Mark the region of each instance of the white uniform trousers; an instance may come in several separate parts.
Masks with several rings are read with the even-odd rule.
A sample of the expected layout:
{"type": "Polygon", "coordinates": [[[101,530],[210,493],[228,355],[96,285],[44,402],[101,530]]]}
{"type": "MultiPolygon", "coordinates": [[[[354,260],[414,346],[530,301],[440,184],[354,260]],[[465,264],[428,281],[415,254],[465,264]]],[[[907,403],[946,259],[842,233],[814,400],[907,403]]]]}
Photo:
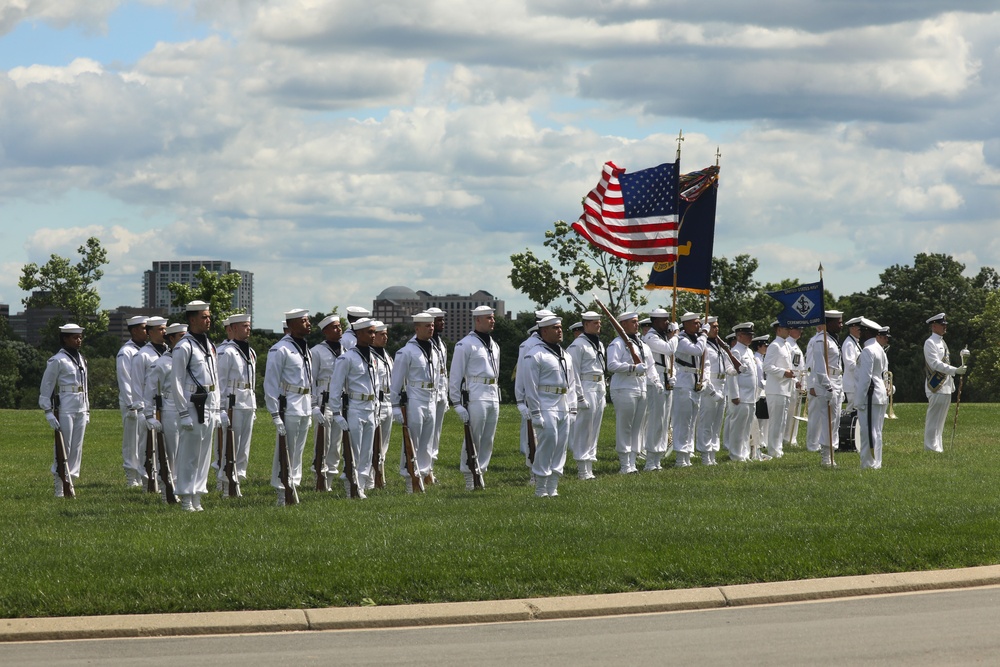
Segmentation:
{"type": "Polygon", "coordinates": [[[752,424],[754,417],[755,404],[751,402],[745,402],[741,401],[739,405],[734,405],[730,400],[727,406],[725,433],[727,449],[733,461],[749,461],[750,451],[750,440],[752,424]]]}
{"type": "Polygon", "coordinates": [[[232,424],[234,433],[235,449],[235,468],[238,478],[241,482],[246,479],[253,427],[256,416],[255,410],[248,408],[233,408],[232,424]]]}
{"type": "Polygon", "coordinates": [[[431,469],[438,457],[440,446],[440,442],[443,426],[444,416],[448,408],[448,399],[442,399],[437,401],[434,407],[434,432],[431,444],[431,469]]]}
{"type": "Polygon", "coordinates": [[[925,424],[924,441],[925,450],[937,452],[943,452],[943,432],[951,401],[951,394],[938,394],[931,394],[929,398],[925,424]]]}
{"type": "MultiPolygon", "coordinates": [[[[324,443],[323,444],[325,460],[325,468],[322,472],[328,475],[337,475],[341,459],[343,431],[332,420],[332,412],[328,407],[325,413],[328,422],[323,430],[324,443]]],[[[316,440],[320,437],[318,428],[314,434],[313,443],[315,453],[316,440]]]]}
{"type": "MultiPolygon", "coordinates": [[[[140,410],[136,424],[137,430],[137,454],[143,483],[145,484],[149,478],[145,468],[147,435],[149,430],[142,413],[140,410]]],[[[155,451],[154,449],[153,463],[154,475],[156,474],[156,466],[155,451]]]]}
{"type": "Polygon", "coordinates": [[[786,428],[786,421],[788,414],[788,410],[792,400],[792,396],[786,396],[778,394],[766,394],[766,400],[769,414],[767,438],[768,454],[774,457],[783,457],[783,439],[786,428]]]}
{"type": "MultiPolygon", "coordinates": [[[[408,426],[415,453],[418,470],[421,476],[425,476],[431,472],[433,462],[432,455],[432,443],[435,431],[436,404],[420,403],[411,396],[406,406],[408,426]]],[[[409,479],[409,474],[406,469],[405,450],[400,455],[400,475],[409,479]]]]}
{"type": "Polygon", "coordinates": [[[668,391],[666,396],[653,390],[648,392],[647,412],[645,434],[645,450],[648,454],[658,454],[662,456],[667,450],[668,429],[667,424],[667,403],[672,392],[668,391]]]}
{"type": "MultiPolygon", "coordinates": [[[[380,420],[376,416],[376,423],[380,426],[379,435],[381,439],[379,444],[381,445],[379,462],[380,468],[385,475],[385,462],[388,457],[388,452],[391,440],[391,436],[393,424],[391,409],[387,415],[380,420]]],[[[373,466],[374,464],[374,450],[373,452],[373,466]]]]}
{"type": "Polygon", "coordinates": [[[162,409],[161,412],[161,423],[163,427],[164,446],[167,458],[170,464],[171,473],[173,482],[176,488],[177,473],[176,468],[177,455],[180,433],[179,435],[178,415],[175,410],[162,409]]]}
{"type": "Polygon", "coordinates": [[[725,405],[725,398],[707,394],[702,396],[699,407],[696,430],[696,449],[700,452],[718,452],[720,448],[720,436],[725,405]]]}
{"type": "Polygon", "coordinates": [[[575,461],[597,461],[597,444],[606,404],[605,384],[601,383],[582,381],[582,386],[587,402],[590,407],[579,411],[570,432],[570,446],[575,461]]]}
{"type": "MultiPolygon", "coordinates": [[[[67,455],[67,468],[70,478],[79,478],[82,456],[83,441],[86,429],[86,415],[82,412],[68,413],[60,410],[59,421],[67,455]]],[[[51,472],[54,476],[58,476],[55,460],[54,433],[51,441],[53,452],[53,461],[51,472]]]]}
{"type": "Polygon", "coordinates": [[[644,389],[629,388],[612,390],[612,399],[616,416],[616,450],[618,454],[639,453],[640,436],[646,411],[647,399],[644,389]]]}
{"type": "Polygon", "coordinates": [[[694,452],[695,440],[695,427],[700,406],[701,394],[691,388],[675,387],[673,391],[674,397],[672,408],[673,443],[674,451],[688,456],[694,452]]]}
{"type": "Polygon", "coordinates": [[[769,419],[761,419],[757,418],[755,412],[752,420],[750,437],[751,447],[756,447],[758,453],[762,453],[766,442],[769,419]]]}
{"type": "Polygon", "coordinates": [[[572,420],[568,414],[561,411],[543,411],[542,418],[544,424],[543,428],[534,427],[537,440],[535,457],[531,467],[532,472],[537,479],[554,475],[561,476],[563,472],[572,420]]]}
{"type": "Polygon", "coordinates": [[[142,414],[135,412],[131,413],[137,418],[134,420],[129,418],[129,411],[127,407],[120,407],[122,418],[123,430],[122,445],[123,467],[129,480],[137,479],[141,480],[146,476],[139,454],[138,445],[139,427],[138,423],[142,418],[142,414]]]}
{"type": "MultiPolygon", "coordinates": [[[[294,487],[298,487],[302,479],[302,466],[303,454],[308,435],[311,419],[310,415],[292,415],[286,414],[283,419],[286,430],[286,446],[288,451],[289,465],[289,480],[294,487]]],[[[278,441],[276,436],[272,465],[271,486],[277,489],[284,489],[280,476],[280,469],[278,441]]]]}
{"type": "Polygon", "coordinates": [[[809,396],[807,432],[807,450],[813,452],[829,451],[832,435],[833,449],[837,449],[839,444],[839,428],[842,402],[839,393],[832,396],[809,396]]]}
{"type": "Polygon", "coordinates": [[[802,412],[802,398],[800,393],[796,390],[788,407],[785,424],[785,432],[782,440],[792,445],[797,445],[797,437],[800,421],[793,417],[800,417],[802,412]]]}
{"type": "MultiPolygon", "coordinates": [[[[469,424],[472,437],[477,449],[477,456],[480,469],[483,473],[487,470],[492,454],[499,413],[499,400],[479,401],[470,400],[467,408],[470,416],[469,424]]],[[[459,455],[460,461],[460,471],[464,473],[471,472],[467,464],[467,457],[463,440],[463,445],[460,449],[459,455]]]]}
{"type": "Polygon", "coordinates": [[[858,406],[858,411],[860,443],[858,447],[861,463],[861,469],[880,469],[882,465],[882,447],[883,443],[882,434],[883,426],[887,405],[872,404],[870,411],[866,406],[858,406]],[[871,447],[874,439],[874,449],[871,447]]]}
{"type": "Polygon", "coordinates": [[[175,493],[179,495],[191,495],[207,493],[207,482],[212,456],[213,433],[219,424],[217,415],[206,411],[205,424],[198,424],[196,418],[192,429],[179,428],[178,448],[173,470],[176,476],[175,493]]]}
{"type": "MultiPolygon", "coordinates": [[[[373,402],[353,403],[349,404],[346,419],[350,429],[351,450],[357,474],[358,487],[365,490],[372,473],[372,461],[374,437],[376,419],[373,402]]],[[[340,474],[340,479],[347,479],[346,470],[340,474]]]]}

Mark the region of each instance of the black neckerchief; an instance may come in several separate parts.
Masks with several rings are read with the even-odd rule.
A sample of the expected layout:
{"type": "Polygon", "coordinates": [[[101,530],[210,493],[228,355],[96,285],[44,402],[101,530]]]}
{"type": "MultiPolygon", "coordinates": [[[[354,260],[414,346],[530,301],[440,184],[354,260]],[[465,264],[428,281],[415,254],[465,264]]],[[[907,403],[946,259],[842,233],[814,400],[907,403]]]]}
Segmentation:
{"type": "Polygon", "coordinates": [[[245,340],[234,340],[230,341],[235,344],[243,357],[249,363],[251,354],[249,342],[245,340]]]}
{"type": "Polygon", "coordinates": [[[334,341],[327,340],[325,343],[331,351],[335,357],[339,357],[342,354],[343,350],[342,346],[339,340],[338,341],[334,341]]]}
{"type": "Polygon", "coordinates": [[[366,364],[366,368],[373,394],[377,394],[374,367],[371,361],[373,349],[371,346],[356,345],[354,349],[361,357],[366,364]]]}
{"type": "Polygon", "coordinates": [[[166,344],[160,343],[161,344],[151,343],[151,345],[154,349],[157,352],[158,356],[162,356],[166,352],[167,348],[166,344]]]}
{"type": "Polygon", "coordinates": [[[495,359],[492,348],[492,334],[489,332],[484,332],[472,331],[484,345],[487,353],[489,363],[494,373],[494,377],[499,377],[499,372],[497,360],[495,359]]]}
{"type": "Polygon", "coordinates": [[[562,370],[567,387],[569,387],[568,373],[568,369],[566,364],[564,352],[561,346],[543,341],[543,345],[553,353],[557,357],[561,370],[562,370]]]}
{"type": "Polygon", "coordinates": [[[288,338],[292,341],[295,348],[302,358],[307,377],[308,385],[312,386],[312,375],[310,357],[308,353],[308,345],[306,340],[302,338],[297,338],[288,333],[288,338]]]}
{"type": "Polygon", "coordinates": [[[583,334],[592,345],[595,348],[596,354],[602,368],[606,371],[606,358],[602,348],[600,340],[597,334],[585,333],[583,334]]]}
{"type": "Polygon", "coordinates": [[[490,332],[484,332],[472,331],[483,343],[487,348],[491,348],[492,336],[490,332]]]}
{"type": "Polygon", "coordinates": [[[432,344],[431,339],[421,341],[418,337],[414,339],[425,358],[427,363],[429,376],[433,379],[435,375],[435,370],[432,361],[433,358],[432,353],[432,344]]]}
{"type": "Polygon", "coordinates": [[[388,360],[386,352],[384,347],[374,347],[374,346],[370,348],[374,354],[380,359],[384,361],[388,360]]]}

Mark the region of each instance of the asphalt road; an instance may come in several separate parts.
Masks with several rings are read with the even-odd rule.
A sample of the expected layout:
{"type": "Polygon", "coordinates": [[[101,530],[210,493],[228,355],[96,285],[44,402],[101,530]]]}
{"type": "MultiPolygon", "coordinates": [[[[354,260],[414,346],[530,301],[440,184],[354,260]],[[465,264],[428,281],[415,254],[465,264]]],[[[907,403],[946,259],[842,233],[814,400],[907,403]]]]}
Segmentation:
{"type": "Polygon", "coordinates": [[[840,599],[829,601],[583,619],[382,630],[307,632],[223,636],[10,643],[0,645],[0,665],[59,667],[63,665],[152,666],[254,666],[285,667],[339,663],[357,665],[509,665],[514,664],[575,665],[647,665],[682,664],[713,665],[759,664],[776,665],[924,665],[997,664],[1000,654],[1000,586],[972,589],[840,599]]]}

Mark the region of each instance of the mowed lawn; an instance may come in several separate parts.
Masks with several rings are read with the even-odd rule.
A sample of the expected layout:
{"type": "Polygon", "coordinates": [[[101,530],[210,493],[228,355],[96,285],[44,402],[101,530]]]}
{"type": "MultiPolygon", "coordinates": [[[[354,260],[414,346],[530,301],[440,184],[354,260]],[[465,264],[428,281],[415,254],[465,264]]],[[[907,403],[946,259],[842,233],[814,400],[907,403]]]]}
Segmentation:
{"type": "MultiPolygon", "coordinates": [[[[921,443],[925,404],[897,405],[898,420],[886,421],[883,470],[860,472],[857,454],[839,453],[837,470],[821,469],[818,455],[804,451],[805,428],[782,460],[735,465],[720,455],[720,465],[619,476],[613,447],[614,419],[609,407],[602,435],[596,481],[578,482],[571,460],[557,499],[535,499],[517,444],[518,414],[510,405],[502,409],[496,448],[483,492],[467,493],[457,466],[461,441],[460,421],[449,412],[436,471],[441,482],[422,496],[405,495],[402,480],[390,465],[389,487],[365,501],[346,501],[341,485],[325,495],[312,491],[312,471],[306,470],[299,507],[277,508],[268,481],[275,433],[268,419],[258,419],[248,481],[239,500],[207,495],[205,512],[193,514],[161,504],[159,497],[126,487],[121,466],[119,413],[96,411],[88,432],[76,500],[54,499],[50,473],[51,433],[39,411],[0,411],[0,617],[264,609],[475,600],[664,589],[981,565],[1000,563],[1000,459],[996,405],[962,405],[956,444],[950,445],[954,405],[947,424],[944,455],[925,454],[921,443]]],[[[399,433],[394,431],[389,461],[399,461],[399,433]]]]}

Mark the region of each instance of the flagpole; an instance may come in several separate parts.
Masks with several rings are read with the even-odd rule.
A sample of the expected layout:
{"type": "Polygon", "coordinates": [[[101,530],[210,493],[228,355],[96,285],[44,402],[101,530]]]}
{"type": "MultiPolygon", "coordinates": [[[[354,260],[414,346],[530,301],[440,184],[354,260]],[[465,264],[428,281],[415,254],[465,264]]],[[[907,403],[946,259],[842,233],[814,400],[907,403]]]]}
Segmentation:
{"type": "MultiPolygon", "coordinates": [[[[674,247],[678,249],[675,257],[673,269],[673,288],[671,316],[672,321],[677,322],[678,277],[679,253],[679,246],[674,247]]],[[[680,174],[681,145],[684,140],[683,130],[681,129],[676,140],[677,144],[676,158],[678,178],[679,180],[680,174]]],[[[679,240],[680,230],[683,224],[683,220],[686,215],[687,211],[685,211],[685,215],[681,217],[678,223],[678,240],[679,240]]]]}
{"type": "MultiPolygon", "coordinates": [[[[830,453],[831,468],[835,466],[832,432],[833,428],[832,409],[831,402],[833,398],[832,386],[832,381],[830,395],[827,401],[828,431],[828,445],[830,453]]],[[[828,381],[830,377],[828,335],[828,329],[824,313],[824,360],[828,381]]],[[[820,287],[823,291],[823,267],[821,262],[818,269],[820,276],[820,287]]],[[[825,296],[821,290],[821,295],[825,296]]]]}

